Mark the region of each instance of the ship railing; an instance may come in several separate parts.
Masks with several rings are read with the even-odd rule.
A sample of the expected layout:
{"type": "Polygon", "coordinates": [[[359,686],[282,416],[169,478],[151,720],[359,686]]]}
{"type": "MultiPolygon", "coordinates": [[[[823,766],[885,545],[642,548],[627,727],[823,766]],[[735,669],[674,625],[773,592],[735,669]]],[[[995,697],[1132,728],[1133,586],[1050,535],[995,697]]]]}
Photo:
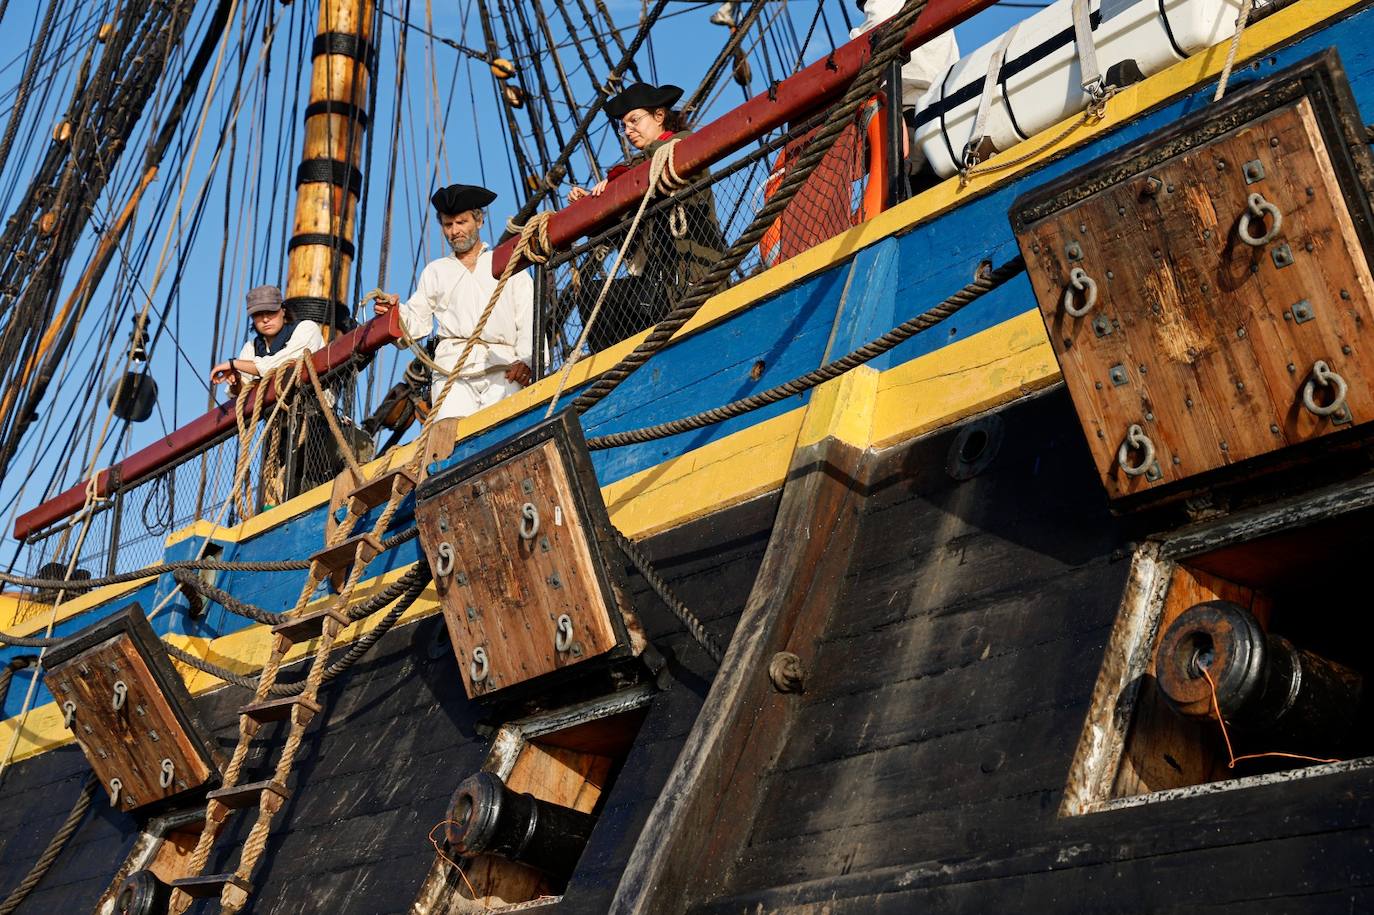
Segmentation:
{"type": "MultiPolygon", "coordinates": [[[[671,196],[656,197],[645,210],[629,244],[625,244],[634,212],[627,214],[622,223],[585,238],[535,268],[536,299],[535,337],[545,345],[536,348],[536,375],[541,377],[560,368],[581,340],[583,354],[598,352],[657,323],[748,229],[781,182],[787,167],[804,153],[815,132],[832,117],[828,107],[759,138],[755,146],[712,171],[703,172],[671,196]],[[620,263],[609,285],[605,279],[620,257],[620,263]]],[[[855,114],[803,185],[734,270],[730,284],[763,271],[854,226],[903,198],[906,192],[900,112],[883,133],[885,142],[869,143],[868,122],[891,115],[880,94],[855,114]],[[882,188],[870,187],[885,176],[892,176],[882,188]]]]}
{"type": "MultiPolygon", "coordinates": [[[[44,578],[63,578],[72,553],[77,552],[76,577],[131,571],[161,561],[170,535],[202,520],[225,529],[245,520],[232,497],[240,447],[233,401],[226,401],[164,438],[95,474],[93,505],[87,508],[88,482],[81,483],[35,507],[16,521],[14,535],[28,544],[20,574],[44,578]]],[[[328,480],[343,469],[343,461],[320,411],[338,407],[321,405],[304,370],[280,412],[280,434],[276,439],[277,488],[265,489],[260,471],[270,439],[264,438],[252,460],[246,500],[253,514],[277,503],[289,493],[303,491],[328,480]]],[[[349,368],[400,337],[398,319],[393,312],[339,336],[313,357],[317,372],[330,389],[349,383],[349,368]]],[[[355,455],[361,460],[370,458],[370,439],[343,421],[343,434],[352,436],[355,455]]],[[[20,595],[21,613],[28,602],[40,607],[48,595],[20,595]]],[[[271,415],[276,393],[267,391],[261,418],[271,415]]],[[[193,530],[196,549],[202,536],[214,536],[208,529],[193,530]]],[[[338,391],[335,404],[348,401],[347,391],[338,391]]],[[[251,396],[245,406],[251,413],[251,396]]]]}

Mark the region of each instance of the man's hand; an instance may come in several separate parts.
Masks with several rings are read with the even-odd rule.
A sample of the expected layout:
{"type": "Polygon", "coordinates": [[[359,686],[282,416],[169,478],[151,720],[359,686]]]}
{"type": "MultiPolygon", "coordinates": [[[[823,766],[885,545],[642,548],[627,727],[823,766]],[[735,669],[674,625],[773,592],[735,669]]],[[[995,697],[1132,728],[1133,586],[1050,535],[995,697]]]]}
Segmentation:
{"type": "Polygon", "coordinates": [[[224,383],[237,384],[239,378],[239,374],[231,361],[224,361],[214,366],[211,371],[210,378],[212,384],[219,384],[224,383]]]}
{"type": "Polygon", "coordinates": [[[508,365],[505,375],[506,380],[512,381],[524,387],[529,385],[532,380],[532,371],[528,365],[521,361],[517,361],[508,365]]]}
{"type": "Polygon", "coordinates": [[[378,315],[386,315],[391,309],[399,304],[399,296],[396,294],[385,294],[374,299],[374,312],[378,315]]]}

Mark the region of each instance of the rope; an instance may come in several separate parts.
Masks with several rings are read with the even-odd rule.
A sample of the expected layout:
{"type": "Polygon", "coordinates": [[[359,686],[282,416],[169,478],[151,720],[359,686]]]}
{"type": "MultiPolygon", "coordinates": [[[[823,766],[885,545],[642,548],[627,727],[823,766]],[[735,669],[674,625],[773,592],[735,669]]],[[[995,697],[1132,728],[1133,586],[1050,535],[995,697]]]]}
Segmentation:
{"type": "Polygon", "coordinates": [[[647,186],[623,241],[606,276],[594,305],[560,373],[557,386],[546,408],[545,419],[552,415],[565,388],[573,367],[581,358],[583,348],[593,328],[626,253],[636,236],[640,223],[649,203],[657,191],[671,196],[689,183],[680,177],[675,169],[674,150],[680,139],[671,139],[656,149],[651,160],[647,186]]]}
{"type": "Polygon", "coordinates": [[[331,403],[327,398],[312,358],[305,358],[304,362],[307,369],[310,382],[318,400],[327,425],[354,478],[359,480],[364,479],[366,475],[357,460],[350,445],[339,426],[331,403]]]}
{"type": "Polygon", "coordinates": [[[606,396],[668,344],[676,332],[721,288],[729,281],[735,270],[810,176],[812,171],[825,155],[885,75],[887,64],[902,54],[902,40],[908,28],[925,7],[925,0],[908,0],[899,12],[878,27],[882,30],[874,53],[832,111],[829,119],[808,144],[794,167],[789,169],[776,193],[755,215],[754,220],[725,255],[693,289],[648,335],[636,348],[577,397],[572,406],[580,414],[584,413],[606,396]]]}
{"type": "Polygon", "coordinates": [[[266,625],[274,626],[284,621],[281,614],[271,612],[238,599],[229,593],[204,581],[196,574],[189,571],[177,570],[172,573],[172,577],[180,584],[193,590],[198,594],[219,604],[230,612],[266,625]]]}
{"type": "MultiPolygon", "coordinates": [[[[526,224],[518,227],[519,239],[496,285],[488,302],[462,348],[440,391],[431,399],[432,407],[422,424],[411,460],[411,466],[417,468],[424,462],[429,436],[439,415],[441,406],[456,383],[472,351],[480,340],[487,324],[509,280],[517,271],[517,266],[524,260],[538,264],[546,262],[552,253],[547,224],[552,214],[547,211],[532,215],[526,224]]],[[[518,228],[511,224],[512,229],[518,228]]]]}
{"type": "Polygon", "coordinates": [[[700,620],[671,590],[665,581],[657,573],[636,544],[619,531],[613,528],[612,532],[620,549],[640,573],[653,590],[718,666],[722,660],[724,652],[720,644],[700,620]]]}
{"type": "Polygon", "coordinates": [[[757,394],[683,418],[639,429],[590,438],[587,442],[589,448],[595,450],[643,443],[710,426],[781,401],[831,380],[887,352],[918,333],[938,324],[1023,271],[1025,262],[1019,256],[982,275],[939,304],[909,320],[848,354],[821,367],[757,394]]]}
{"type": "Polygon", "coordinates": [[[1011,159],[995,161],[980,165],[974,156],[969,160],[972,164],[960,170],[960,189],[966,187],[974,177],[1014,168],[1039,156],[1046,151],[1054,147],[1084,126],[1101,120],[1105,115],[1107,101],[1119,91],[1116,86],[1107,86],[1100,98],[1094,99],[1084,111],[1081,118],[1069,124],[1057,134],[1033,149],[1011,159]]]}
{"type": "Polygon", "coordinates": [[[10,915],[21,905],[28,895],[42,880],[79,826],[91,804],[97,785],[97,778],[92,774],[87,777],[77,798],[67,818],[52,838],[38,859],[17,887],[8,894],[0,905],[0,915],[10,915]]]}
{"type": "Polygon", "coordinates": [[[1232,37],[1213,99],[1213,103],[1221,100],[1227,87],[1238,52],[1240,43],[1253,7],[1253,0],[1242,0],[1236,23],[1236,30],[1232,37]]]}
{"type": "MultiPolygon", "coordinates": [[[[395,624],[429,584],[431,577],[427,566],[419,564],[404,576],[348,613],[355,622],[373,614],[400,595],[402,601],[370,631],[356,641],[345,654],[327,667],[323,676],[324,681],[333,680],[348,670],[395,624]]],[[[171,643],[163,643],[170,657],[225,682],[255,691],[260,683],[260,676],[245,676],[203,659],[171,643]]],[[[299,694],[305,688],[305,681],[285,684],[272,684],[269,690],[271,695],[280,697],[299,694]]]]}

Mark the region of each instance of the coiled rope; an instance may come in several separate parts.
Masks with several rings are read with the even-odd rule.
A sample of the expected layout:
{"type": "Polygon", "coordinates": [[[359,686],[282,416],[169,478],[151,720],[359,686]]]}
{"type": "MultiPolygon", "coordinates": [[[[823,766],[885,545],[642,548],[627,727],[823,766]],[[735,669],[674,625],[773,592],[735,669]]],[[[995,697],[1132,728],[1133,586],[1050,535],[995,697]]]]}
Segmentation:
{"type": "Polygon", "coordinates": [[[593,450],[644,443],[713,425],[786,399],[834,379],[892,349],[913,336],[938,324],[1022,272],[1025,266],[1021,256],[983,274],[943,301],[848,354],[825,365],[767,390],[687,417],[643,428],[589,438],[586,444],[593,450]]]}

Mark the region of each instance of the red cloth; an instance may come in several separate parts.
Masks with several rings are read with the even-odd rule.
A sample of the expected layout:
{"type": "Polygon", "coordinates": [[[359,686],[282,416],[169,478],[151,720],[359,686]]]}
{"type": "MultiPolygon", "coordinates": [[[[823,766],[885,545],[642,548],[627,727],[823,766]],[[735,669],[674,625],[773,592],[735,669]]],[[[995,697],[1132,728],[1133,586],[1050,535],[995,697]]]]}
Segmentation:
{"type": "MultiPolygon", "coordinates": [[[[610,168],[607,173],[607,181],[614,180],[622,175],[626,173],[638,164],[620,163],[610,168]]],[[[665,141],[671,138],[675,133],[671,131],[666,131],[657,138],[658,141],[665,141]]]]}

